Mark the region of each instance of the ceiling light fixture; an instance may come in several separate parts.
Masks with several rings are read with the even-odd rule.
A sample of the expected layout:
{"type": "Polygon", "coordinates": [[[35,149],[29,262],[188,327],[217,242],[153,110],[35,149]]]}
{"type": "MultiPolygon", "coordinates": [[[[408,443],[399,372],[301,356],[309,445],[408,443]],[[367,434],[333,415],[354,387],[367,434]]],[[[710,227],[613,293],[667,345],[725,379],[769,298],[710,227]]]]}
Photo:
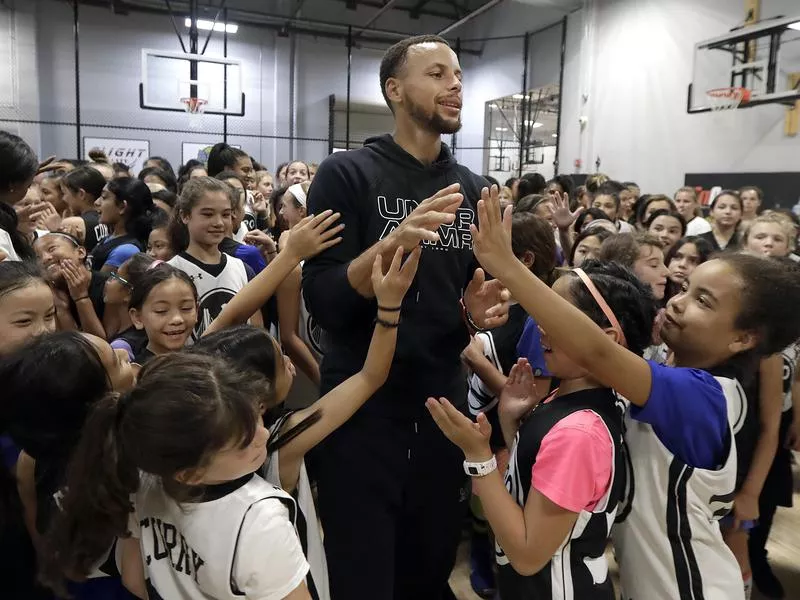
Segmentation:
{"type": "MultiPolygon", "coordinates": [[[[215,22],[207,20],[199,19],[196,22],[198,29],[208,31],[212,30],[219,32],[226,32],[230,34],[234,34],[238,32],[238,24],[215,22]]],[[[185,25],[187,28],[191,27],[191,18],[187,17],[185,20],[185,25]]]]}
{"type": "Polygon", "coordinates": [[[497,126],[496,131],[500,131],[503,132],[508,131],[508,128],[502,127],[498,127],[497,126]]]}

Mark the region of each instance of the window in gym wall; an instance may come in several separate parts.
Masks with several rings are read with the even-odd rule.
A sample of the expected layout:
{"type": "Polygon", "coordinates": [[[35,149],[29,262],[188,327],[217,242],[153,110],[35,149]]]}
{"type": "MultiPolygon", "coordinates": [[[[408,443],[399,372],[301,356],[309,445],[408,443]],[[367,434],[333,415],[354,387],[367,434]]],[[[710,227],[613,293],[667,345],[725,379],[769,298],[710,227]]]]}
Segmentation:
{"type": "Polygon", "coordinates": [[[521,163],[521,172],[540,172],[547,180],[553,177],[556,150],[559,96],[559,86],[555,84],[531,90],[525,95],[519,93],[486,102],[486,125],[484,149],[485,163],[485,172],[502,182],[511,177],[519,177],[521,163]]]}

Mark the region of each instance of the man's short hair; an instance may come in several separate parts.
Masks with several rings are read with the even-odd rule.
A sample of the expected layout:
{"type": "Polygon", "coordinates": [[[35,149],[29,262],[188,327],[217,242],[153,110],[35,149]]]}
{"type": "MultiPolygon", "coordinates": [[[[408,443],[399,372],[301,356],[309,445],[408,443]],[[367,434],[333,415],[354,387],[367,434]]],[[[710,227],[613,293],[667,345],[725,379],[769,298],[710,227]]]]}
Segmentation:
{"type": "Polygon", "coordinates": [[[408,51],[411,46],[428,43],[438,43],[450,47],[448,42],[443,38],[437,35],[432,35],[428,34],[407,38],[393,45],[387,50],[382,59],[380,67],[380,83],[383,96],[390,109],[395,111],[386,93],[386,83],[389,78],[396,78],[406,63],[408,51]]]}

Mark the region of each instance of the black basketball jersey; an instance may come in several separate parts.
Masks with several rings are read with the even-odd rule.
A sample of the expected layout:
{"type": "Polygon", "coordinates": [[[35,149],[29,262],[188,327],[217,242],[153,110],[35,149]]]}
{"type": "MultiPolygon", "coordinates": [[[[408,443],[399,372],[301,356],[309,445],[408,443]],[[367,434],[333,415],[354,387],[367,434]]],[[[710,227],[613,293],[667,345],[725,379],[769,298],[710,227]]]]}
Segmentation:
{"type": "Polygon", "coordinates": [[[619,501],[624,490],[625,473],[622,437],[622,416],[616,404],[616,396],[611,389],[602,388],[579,391],[538,405],[522,425],[517,434],[505,480],[507,489],[520,506],[525,506],[532,485],[532,473],[541,444],[545,437],[557,423],[572,414],[582,410],[590,410],[599,416],[607,427],[614,450],[612,483],[607,493],[592,512],[582,511],[571,531],[546,566],[533,576],[523,576],[516,572],[501,548],[497,546],[498,584],[502,600],[570,600],[575,599],[614,600],[614,591],[604,556],[605,549],[619,501]]]}

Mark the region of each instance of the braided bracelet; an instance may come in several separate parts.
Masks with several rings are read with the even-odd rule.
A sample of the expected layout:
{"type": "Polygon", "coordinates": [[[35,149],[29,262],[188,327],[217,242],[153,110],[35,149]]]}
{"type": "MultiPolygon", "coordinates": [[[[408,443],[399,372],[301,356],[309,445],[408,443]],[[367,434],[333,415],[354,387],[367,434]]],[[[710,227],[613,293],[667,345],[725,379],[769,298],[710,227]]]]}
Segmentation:
{"type": "Polygon", "coordinates": [[[400,324],[400,321],[394,322],[386,321],[377,317],[375,320],[375,324],[390,329],[394,328],[398,328],[400,324]]]}

